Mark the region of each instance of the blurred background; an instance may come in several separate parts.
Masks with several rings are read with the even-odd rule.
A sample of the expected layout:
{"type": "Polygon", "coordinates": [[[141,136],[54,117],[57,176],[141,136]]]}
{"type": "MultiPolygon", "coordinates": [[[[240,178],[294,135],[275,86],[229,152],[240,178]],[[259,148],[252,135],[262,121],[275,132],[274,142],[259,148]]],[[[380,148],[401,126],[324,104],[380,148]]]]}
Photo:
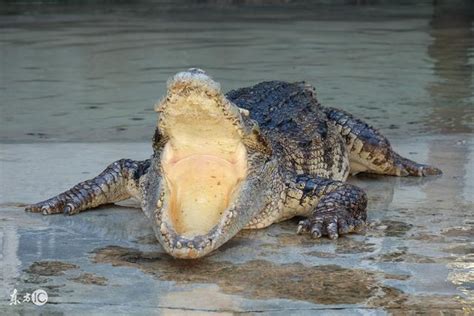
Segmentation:
{"type": "Polygon", "coordinates": [[[353,0],[349,1],[259,0],[168,1],[164,0],[64,1],[0,1],[0,143],[66,141],[83,142],[124,141],[150,141],[156,117],[152,107],[165,92],[166,80],[176,72],[192,67],[202,68],[220,82],[225,91],[267,80],[306,81],[314,85],[323,105],[339,107],[367,120],[390,137],[472,132],[474,105],[473,69],[474,59],[474,1],[414,1],[353,0]]]}

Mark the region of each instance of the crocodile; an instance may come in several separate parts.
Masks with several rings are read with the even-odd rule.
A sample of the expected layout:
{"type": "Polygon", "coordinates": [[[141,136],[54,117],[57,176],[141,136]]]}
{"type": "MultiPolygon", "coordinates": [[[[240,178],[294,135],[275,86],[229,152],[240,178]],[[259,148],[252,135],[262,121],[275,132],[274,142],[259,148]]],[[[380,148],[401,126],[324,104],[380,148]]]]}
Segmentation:
{"type": "Polygon", "coordinates": [[[296,234],[307,234],[314,239],[323,236],[335,239],[342,235],[363,230],[367,217],[367,196],[363,190],[345,182],[348,176],[363,172],[394,176],[424,176],[441,174],[441,170],[433,166],[417,163],[396,153],[387,139],[378,131],[363,121],[342,110],[323,106],[317,101],[315,88],[305,82],[270,81],[223,93],[219,84],[201,69],[192,68],[172,76],[168,81],[166,95],[155,106],[158,118],[153,138],[153,153],[150,159],[139,161],[122,159],[112,163],[96,177],[78,184],[57,196],[26,207],[26,211],[41,213],[45,215],[61,213],[71,215],[105,204],[132,198],[138,199],[143,211],[150,221],[157,239],[167,253],[174,257],[188,259],[203,257],[221,246],[243,229],[257,229],[298,216],[303,218],[297,226],[296,234]]]}

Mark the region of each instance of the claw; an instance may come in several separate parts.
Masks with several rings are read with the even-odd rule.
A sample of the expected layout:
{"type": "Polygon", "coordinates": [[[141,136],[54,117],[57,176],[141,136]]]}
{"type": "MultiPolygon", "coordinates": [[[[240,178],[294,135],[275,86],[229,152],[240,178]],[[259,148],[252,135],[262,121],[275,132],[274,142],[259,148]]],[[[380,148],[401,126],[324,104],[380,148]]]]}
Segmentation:
{"type": "Polygon", "coordinates": [[[336,221],[334,219],[327,227],[327,229],[328,235],[330,239],[337,239],[339,236],[337,230],[338,232],[338,226],[336,221]]]}
{"type": "Polygon", "coordinates": [[[410,174],[405,168],[403,165],[399,165],[398,168],[398,173],[397,175],[402,177],[409,176],[410,174]]]}
{"type": "Polygon", "coordinates": [[[304,222],[300,222],[297,228],[296,234],[297,233],[299,235],[303,234],[304,233],[306,229],[304,227],[302,223],[304,222]]]}
{"type": "Polygon", "coordinates": [[[348,221],[347,221],[343,219],[339,219],[338,222],[338,233],[341,234],[346,234],[352,231],[354,227],[354,226],[348,224],[348,221]]]}
{"type": "Polygon", "coordinates": [[[421,173],[423,176],[436,175],[441,175],[442,173],[443,172],[439,169],[435,167],[426,165],[422,167],[421,173]]]}
{"type": "Polygon", "coordinates": [[[322,235],[321,231],[315,228],[314,227],[311,231],[311,234],[312,238],[320,238],[322,235]]]}
{"type": "Polygon", "coordinates": [[[314,223],[311,229],[311,234],[312,238],[320,238],[322,235],[322,223],[317,222],[315,223],[314,223]]]}
{"type": "Polygon", "coordinates": [[[311,226],[309,220],[302,220],[301,222],[300,220],[297,230],[297,234],[302,234],[308,231],[308,228],[311,226]]]}
{"type": "Polygon", "coordinates": [[[354,230],[355,232],[359,232],[364,229],[366,224],[364,220],[355,219],[357,220],[354,220],[354,230]]]}
{"type": "Polygon", "coordinates": [[[50,213],[47,207],[43,206],[42,208],[41,206],[41,212],[43,215],[47,215],[50,214],[50,213]]]}
{"type": "Polygon", "coordinates": [[[72,215],[73,207],[69,204],[65,206],[63,210],[63,213],[66,215],[72,215]]]}
{"type": "Polygon", "coordinates": [[[41,207],[40,209],[36,204],[30,204],[25,207],[25,211],[28,212],[39,212],[41,211],[41,207]]]}

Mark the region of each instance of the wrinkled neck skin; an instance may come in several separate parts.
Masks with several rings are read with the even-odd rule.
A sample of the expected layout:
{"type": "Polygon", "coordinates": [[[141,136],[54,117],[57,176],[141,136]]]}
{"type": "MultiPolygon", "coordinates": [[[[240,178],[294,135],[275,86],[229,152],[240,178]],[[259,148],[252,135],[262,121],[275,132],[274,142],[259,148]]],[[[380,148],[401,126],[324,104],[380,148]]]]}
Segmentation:
{"type": "Polygon", "coordinates": [[[143,187],[144,197],[142,206],[148,217],[152,220],[156,237],[167,252],[174,257],[186,259],[198,258],[207,255],[237,234],[254,217],[266,206],[270,197],[262,193],[271,181],[277,164],[271,157],[271,149],[265,139],[261,134],[256,123],[248,118],[248,114],[227,100],[220,90],[220,86],[201,70],[191,69],[185,72],[179,73],[169,80],[167,95],[157,104],[158,120],[154,141],[154,156],[143,187]]]}

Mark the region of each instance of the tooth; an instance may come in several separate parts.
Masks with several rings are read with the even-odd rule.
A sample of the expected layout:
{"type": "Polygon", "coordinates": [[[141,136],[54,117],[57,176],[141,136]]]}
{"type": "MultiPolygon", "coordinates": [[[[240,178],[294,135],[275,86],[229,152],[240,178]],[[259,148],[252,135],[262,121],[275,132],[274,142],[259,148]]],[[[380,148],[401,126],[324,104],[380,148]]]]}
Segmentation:
{"type": "Polygon", "coordinates": [[[161,208],[163,204],[162,200],[160,198],[157,202],[157,204],[156,204],[158,208],[161,208]]]}
{"type": "Polygon", "coordinates": [[[166,234],[167,233],[167,229],[165,223],[162,223],[160,227],[160,231],[162,234],[166,234]]]}
{"type": "Polygon", "coordinates": [[[248,116],[250,115],[250,112],[247,110],[242,108],[238,108],[240,113],[243,115],[248,116]]]}
{"type": "Polygon", "coordinates": [[[157,210],[155,210],[155,214],[154,215],[156,219],[156,220],[158,223],[161,222],[161,213],[157,210]]]}
{"type": "Polygon", "coordinates": [[[177,241],[176,244],[176,248],[180,249],[181,247],[182,249],[182,245],[180,241],[177,241]]]}
{"type": "Polygon", "coordinates": [[[194,244],[192,242],[188,242],[187,246],[189,247],[187,248],[194,248],[194,244]]]}

